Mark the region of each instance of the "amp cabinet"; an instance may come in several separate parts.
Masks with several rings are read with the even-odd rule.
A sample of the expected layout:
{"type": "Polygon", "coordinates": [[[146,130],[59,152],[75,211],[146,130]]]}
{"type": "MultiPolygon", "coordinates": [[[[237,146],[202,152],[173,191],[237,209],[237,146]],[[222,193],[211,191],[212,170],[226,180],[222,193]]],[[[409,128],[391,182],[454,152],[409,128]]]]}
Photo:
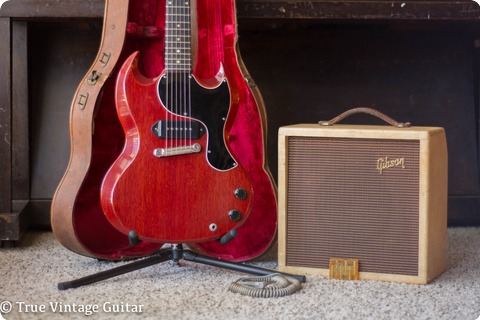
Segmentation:
{"type": "Polygon", "coordinates": [[[444,272],[446,255],[447,207],[447,149],[444,129],[435,127],[418,127],[398,128],[386,126],[340,125],[322,127],[317,124],[300,124],[279,128],[279,172],[278,176],[279,200],[279,271],[292,273],[329,276],[331,258],[352,259],[358,263],[358,279],[364,279],[425,284],[444,272]]]}

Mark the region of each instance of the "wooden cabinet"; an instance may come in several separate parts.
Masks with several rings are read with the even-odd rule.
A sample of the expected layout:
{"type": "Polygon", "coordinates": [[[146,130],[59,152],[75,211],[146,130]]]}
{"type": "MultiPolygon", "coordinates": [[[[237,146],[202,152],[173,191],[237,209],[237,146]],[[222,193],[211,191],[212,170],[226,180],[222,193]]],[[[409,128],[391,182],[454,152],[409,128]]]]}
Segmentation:
{"type": "MultiPolygon", "coordinates": [[[[236,0],[242,58],[265,98],[269,122],[269,160],[271,170],[276,177],[277,128],[282,125],[322,120],[354,106],[374,106],[399,119],[411,121],[416,125],[445,127],[448,139],[449,155],[449,225],[480,225],[479,135],[478,130],[479,111],[480,35],[480,7],[472,1],[268,1],[236,0]]],[[[95,58],[100,41],[104,2],[100,0],[70,0],[56,1],[10,0],[0,10],[0,152],[0,240],[18,241],[22,229],[28,225],[49,227],[49,210],[51,198],[69,160],[69,140],[68,121],[71,99],[78,84],[95,58]]]]}

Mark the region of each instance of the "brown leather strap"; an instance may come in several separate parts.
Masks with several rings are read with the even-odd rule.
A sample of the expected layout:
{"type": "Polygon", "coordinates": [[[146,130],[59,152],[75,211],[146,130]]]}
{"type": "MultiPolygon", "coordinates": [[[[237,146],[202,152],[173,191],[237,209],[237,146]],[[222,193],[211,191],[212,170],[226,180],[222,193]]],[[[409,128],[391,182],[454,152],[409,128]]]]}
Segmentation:
{"type": "Polygon", "coordinates": [[[395,127],[402,128],[410,127],[410,122],[398,122],[395,120],[379,111],[372,108],[364,108],[360,107],[358,108],[354,108],[346,111],[342,113],[336,117],[328,121],[319,121],[319,125],[324,126],[330,126],[335,124],[347,117],[353,114],[360,113],[365,113],[376,117],[383,120],[391,125],[395,127]]]}

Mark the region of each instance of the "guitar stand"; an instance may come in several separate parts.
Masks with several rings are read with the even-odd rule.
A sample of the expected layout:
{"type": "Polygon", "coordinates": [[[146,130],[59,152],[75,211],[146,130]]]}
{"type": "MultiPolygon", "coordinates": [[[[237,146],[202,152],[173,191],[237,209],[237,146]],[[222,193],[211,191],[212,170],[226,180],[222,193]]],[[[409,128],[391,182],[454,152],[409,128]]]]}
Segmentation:
{"type": "MultiPolygon", "coordinates": [[[[251,274],[256,275],[263,276],[278,272],[268,269],[256,267],[238,263],[231,262],[209,257],[202,256],[190,250],[184,250],[181,244],[179,245],[174,245],[170,248],[162,249],[157,253],[149,257],[121,266],[74,280],[58,283],[58,290],[65,290],[91,284],[143,268],[170,260],[177,262],[181,259],[198,263],[251,274]]],[[[281,273],[282,274],[296,279],[303,283],[306,282],[306,277],[304,276],[281,273]]]]}

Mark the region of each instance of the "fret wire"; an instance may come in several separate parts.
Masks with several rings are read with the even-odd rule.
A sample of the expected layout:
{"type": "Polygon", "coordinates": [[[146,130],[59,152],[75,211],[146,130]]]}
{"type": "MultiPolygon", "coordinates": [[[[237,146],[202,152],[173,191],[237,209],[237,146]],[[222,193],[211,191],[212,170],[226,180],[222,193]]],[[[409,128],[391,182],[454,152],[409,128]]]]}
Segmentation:
{"type": "Polygon", "coordinates": [[[167,66],[176,68],[179,67],[177,68],[184,67],[189,67],[190,65],[190,63],[182,62],[177,63],[176,61],[171,61],[173,62],[167,63],[167,66]]]}
{"type": "Polygon", "coordinates": [[[183,52],[182,53],[180,49],[175,49],[175,51],[164,52],[167,54],[173,55],[174,54],[181,56],[189,56],[191,55],[189,51],[186,50],[183,52]]]}
{"type": "Polygon", "coordinates": [[[186,51],[182,52],[181,49],[175,49],[174,51],[169,51],[164,53],[167,54],[171,56],[176,54],[180,56],[184,56],[186,57],[191,55],[191,53],[190,52],[185,50],[186,51]],[[179,52],[178,52],[179,50],[181,51],[179,52]]]}

